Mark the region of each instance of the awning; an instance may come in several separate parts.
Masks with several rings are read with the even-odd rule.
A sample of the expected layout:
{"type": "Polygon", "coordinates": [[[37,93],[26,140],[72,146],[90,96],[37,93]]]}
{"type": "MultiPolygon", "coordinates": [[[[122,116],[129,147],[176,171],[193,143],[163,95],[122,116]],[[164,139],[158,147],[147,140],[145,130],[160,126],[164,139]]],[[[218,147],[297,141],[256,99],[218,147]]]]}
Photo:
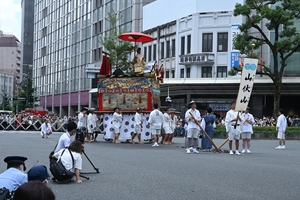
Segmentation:
{"type": "Polygon", "coordinates": [[[98,88],[92,88],[89,92],[90,94],[93,93],[98,93],[98,88]]]}
{"type": "MultiPolygon", "coordinates": [[[[183,79],[185,78],[178,79],[172,78],[168,79],[164,79],[164,84],[161,84],[160,87],[161,97],[168,97],[168,87],[170,97],[174,98],[174,96],[181,95],[189,94],[208,95],[236,95],[239,88],[240,82],[240,77],[234,78],[228,78],[191,78],[183,79]]],[[[275,90],[274,84],[270,78],[266,77],[259,77],[259,75],[256,75],[253,89],[251,94],[260,95],[270,95],[274,94],[275,90]]],[[[299,95],[299,89],[300,81],[299,77],[283,77],[282,81],[282,85],[281,94],[286,95],[299,95]]]]}

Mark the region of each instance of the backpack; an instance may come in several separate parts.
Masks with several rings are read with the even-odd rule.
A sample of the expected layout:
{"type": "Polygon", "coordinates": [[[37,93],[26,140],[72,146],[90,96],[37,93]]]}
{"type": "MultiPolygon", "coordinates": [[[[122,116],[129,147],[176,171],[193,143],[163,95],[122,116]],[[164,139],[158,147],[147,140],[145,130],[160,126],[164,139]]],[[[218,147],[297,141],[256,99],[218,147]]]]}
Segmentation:
{"type": "MultiPolygon", "coordinates": [[[[74,172],[71,171],[66,169],[61,160],[61,158],[63,154],[66,149],[65,148],[61,154],[60,159],[55,163],[51,165],[50,170],[55,179],[62,182],[66,182],[70,181],[73,176],[74,176],[74,172]]],[[[73,168],[74,166],[74,159],[72,154],[70,150],[68,149],[69,152],[72,158],[73,168]]]]}

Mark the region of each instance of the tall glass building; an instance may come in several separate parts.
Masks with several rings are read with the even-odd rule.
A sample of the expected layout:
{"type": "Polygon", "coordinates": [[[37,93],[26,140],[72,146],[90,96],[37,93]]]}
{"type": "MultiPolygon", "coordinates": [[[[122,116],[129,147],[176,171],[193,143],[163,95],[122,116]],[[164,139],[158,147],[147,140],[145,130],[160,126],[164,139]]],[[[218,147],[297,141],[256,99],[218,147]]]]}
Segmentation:
{"type": "Polygon", "coordinates": [[[34,20],[33,22],[34,16],[34,1],[30,0],[22,0],[21,4],[22,6],[22,17],[21,38],[21,59],[20,78],[20,82],[29,80],[26,78],[31,78],[32,73],[33,59],[33,40],[34,20]]]}
{"type": "Polygon", "coordinates": [[[96,63],[100,67],[101,55],[101,45],[99,41],[110,28],[107,18],[110,12],[118,12],[122,17],[119,21],[118,26],[125,32],[142,30],[142,10],[143,6],[155,0],[35,0],[34,11],[34,48],[33,79],[40,106],[44,107],[56,113],[61,116],[68,115],[73,115],[84,106],[96,106],[96,102],[88,92],[92,87],[92,80],[86,78],[85,68],[87,64],[96,63]]]}

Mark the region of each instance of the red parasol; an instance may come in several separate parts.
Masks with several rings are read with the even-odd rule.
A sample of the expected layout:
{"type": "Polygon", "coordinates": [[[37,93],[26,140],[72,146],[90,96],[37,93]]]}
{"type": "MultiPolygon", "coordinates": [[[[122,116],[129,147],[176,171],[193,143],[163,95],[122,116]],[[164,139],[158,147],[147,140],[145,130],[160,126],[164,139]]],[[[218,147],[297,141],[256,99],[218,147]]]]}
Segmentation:
{"type": "Polygon", "coordinates": [[[143,33],[137,32],[126,32],[128,33],[124,33],[119,36],[119,39],[126,41],[135,42],[135,43],[138,42],[149,42],[153,40],[153,38],[149,35],[143,33]]]}

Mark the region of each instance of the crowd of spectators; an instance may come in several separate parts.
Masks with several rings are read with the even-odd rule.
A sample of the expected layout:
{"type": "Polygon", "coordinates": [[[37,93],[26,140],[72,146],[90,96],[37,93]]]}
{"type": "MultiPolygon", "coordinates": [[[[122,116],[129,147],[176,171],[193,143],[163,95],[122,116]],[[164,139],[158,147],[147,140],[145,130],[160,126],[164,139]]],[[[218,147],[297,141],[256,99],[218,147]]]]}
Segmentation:
{"type": "MultiPolygon", "coordinates": [[[[50,123],[55,130],[53,131],[65,131],[64,126],[68,121],[73,121],[77,122],[77,116],[64,116],[62,117],[55,115],[48,116],[48,115],[43,116],[24,113],[14,115],[4,114],[0,114],[0,130],[40,130],[40,127],[44,121],[45,118],[48,118],[50,123]]],[[[260,118],[255,117],[255,122],[254,126],[276,126],[276,118],[269,116],[264,116],[260,118]]],[[[292,116],[286,115],[288,126],[300,126],[300,118],[296,115],[292,116]]],[[[216,119],[216,124],[220,124],[225,125],[225,117],[221,117],[216,119]]],[[[178,123],[178,127],[184,127],[184,122],[183,122],[179,124],[178,123]]],[[[178,135],[182,135],[180,132],[178,135]]]]}
{"type": "MultiPolygon", "coordinates": [[[[275,127],[276,125],[276,118],[269,116],[264,116],[261,118],[255,117],[255,124],[252,126],[268,126],[275,127]]],[[[300,126],[300,117],[299,119],[298,115],[291,116],[287,115],[286,117],[288,126],[300,126]]],[[[218,124],[220,124],[224,125],[225,123],[225,117],[218,119],[217,125],[218,124]]]]}

